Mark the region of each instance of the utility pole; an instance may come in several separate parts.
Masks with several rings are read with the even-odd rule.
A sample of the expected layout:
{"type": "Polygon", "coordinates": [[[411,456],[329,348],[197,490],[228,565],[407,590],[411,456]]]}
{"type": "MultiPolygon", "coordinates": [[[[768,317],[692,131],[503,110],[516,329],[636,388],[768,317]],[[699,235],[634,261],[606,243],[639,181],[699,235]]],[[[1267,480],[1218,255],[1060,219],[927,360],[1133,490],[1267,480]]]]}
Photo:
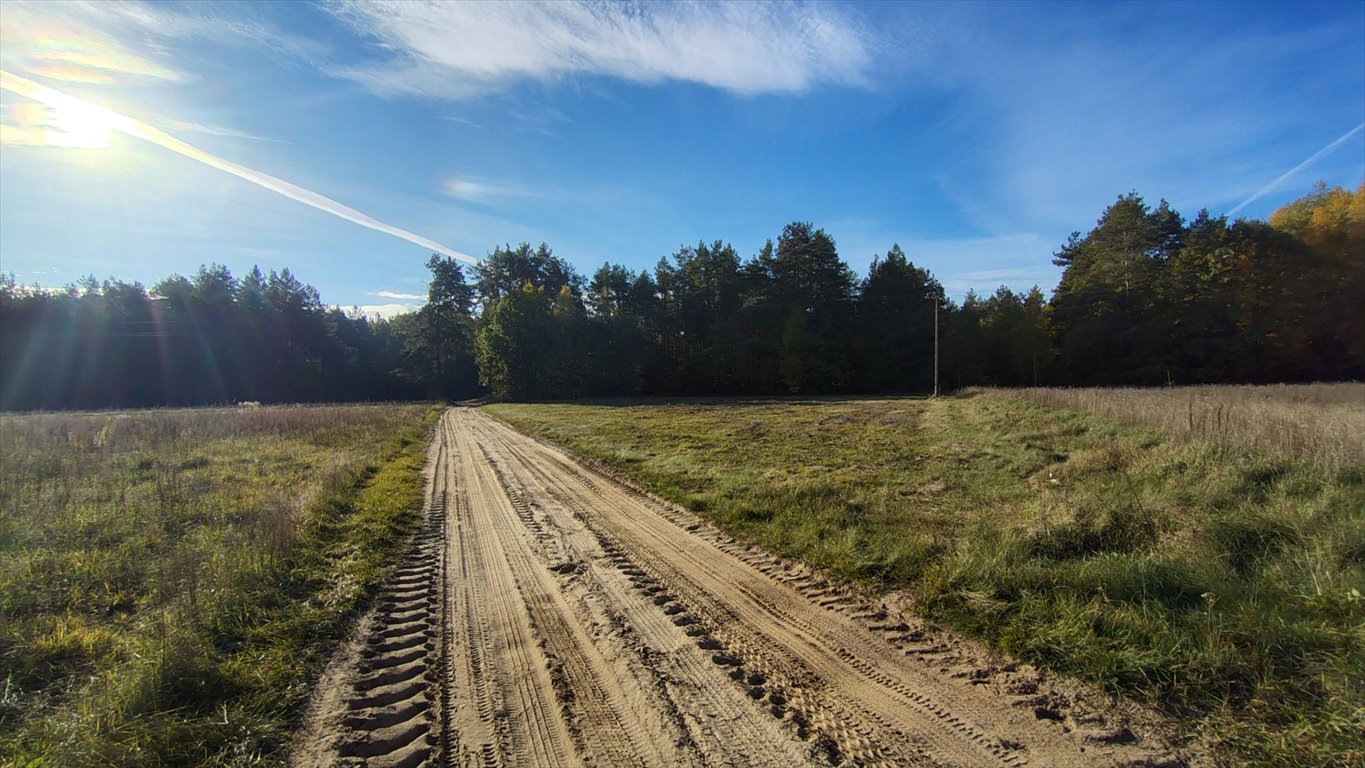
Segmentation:
{"type": "Polygon", "coordinates": [[[938,317],[938,306],[937,295],[934,298],[934,360],[933,383],[933,396],[936,398],[939,394],[939,340],[938,317]]]}

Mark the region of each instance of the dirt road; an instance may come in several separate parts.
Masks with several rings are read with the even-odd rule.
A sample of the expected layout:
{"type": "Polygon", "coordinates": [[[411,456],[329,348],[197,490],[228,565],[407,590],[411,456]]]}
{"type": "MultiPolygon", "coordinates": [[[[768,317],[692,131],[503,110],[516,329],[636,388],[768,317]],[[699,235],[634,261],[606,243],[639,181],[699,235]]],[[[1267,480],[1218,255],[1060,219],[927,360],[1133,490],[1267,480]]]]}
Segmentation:
{"type": "Polygon", "coordinates": [[[983,662],[980,656],[925,632],[895,613],[840,592],[807,572],[736,544],[692,516],[591,469],[473,409],[452,409],[445,414],[430,451],[427,525],[375,610],[360,623],[355,640],[328,669],[299,738],[294,765],[448,766],[796,766],[819,765],[1074,766],[1179,764],[1153,740],[1049,685],[1028,668],[983,662]]]}

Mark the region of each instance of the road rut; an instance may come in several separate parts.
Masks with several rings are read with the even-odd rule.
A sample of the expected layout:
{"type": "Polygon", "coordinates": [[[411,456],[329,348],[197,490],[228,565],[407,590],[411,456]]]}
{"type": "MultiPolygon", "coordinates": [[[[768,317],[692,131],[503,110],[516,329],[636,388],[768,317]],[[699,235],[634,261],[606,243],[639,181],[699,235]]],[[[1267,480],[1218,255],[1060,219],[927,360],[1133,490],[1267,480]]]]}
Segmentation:
{"type": "Polygon", "coordinates": [[[1115,717],[1069,704],[1025,667],[981,663],[888,608],[856,598],[804,569],[732,541],[694,517],[473,409],[455,408],[444,413],[429,453],[426,523],[377,605],[323,676],[291,759],[296,766],[756,766],[1027,766],[1179,765],[1180,760],[1154,738],[1140,737],[1115,717]]]}

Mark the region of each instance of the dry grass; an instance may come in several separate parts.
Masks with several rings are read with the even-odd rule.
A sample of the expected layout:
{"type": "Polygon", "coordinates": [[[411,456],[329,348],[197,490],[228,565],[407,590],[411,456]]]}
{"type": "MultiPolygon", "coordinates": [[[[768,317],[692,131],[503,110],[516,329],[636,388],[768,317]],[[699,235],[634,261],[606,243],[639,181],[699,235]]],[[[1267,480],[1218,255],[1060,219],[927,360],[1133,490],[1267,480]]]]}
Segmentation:
{"type": "Polygon", "coordinates": [[[388,405],[325,405],[252,406],[111,411],[0,414],[0,435],[5,449],[31,446],[56,440],[79,450],[99,449],[105,452],[135,450],[147,443],[162,443],[183,438],[199,440],[251,436],[313,433],[335,428],[362,429],[391,425],[395,413],[412,406],[388,405]]]}
{"type": "Polygon", "coordinates": [[[1302,458],[1333,468],[1365,462],[1365,383],[1317,383],[1298,385],[1233,386],[1227,385],[1163,388],[1066,388],[982,389],[977,392],[1008,399],[1025,399],[1048,406],[1085,412],[1126,423],[1161,430],[1181,438],[1221,442],[1234,446],[1287,457],[1302,458]]]}
{"type": "Polygon", "coordinates": [[[252,407],[0,416],[0,765],[135,766],[274,764],[308,680],[352,612],[382,576],[385,559],[418,516],[426,430],[440,410],[430,405],[252,407]]]}

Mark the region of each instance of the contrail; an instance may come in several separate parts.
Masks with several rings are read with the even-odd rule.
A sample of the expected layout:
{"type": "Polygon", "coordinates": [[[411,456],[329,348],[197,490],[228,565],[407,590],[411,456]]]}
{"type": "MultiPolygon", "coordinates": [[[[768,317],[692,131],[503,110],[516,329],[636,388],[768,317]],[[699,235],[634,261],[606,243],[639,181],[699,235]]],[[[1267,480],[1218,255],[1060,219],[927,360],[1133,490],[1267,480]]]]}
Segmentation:
{"type": "Polygon", "coordinates": [[[478,264],[478,259],[413,233],[377,220],[328,197],[308,190],[273,176],[247,168],[194,147],[152,126],[6,71],[0,69],[0,87],[30,99],[58,109],[75,109],[99,114],[113,128],[128,135],[145,140],[268,189],[289,198],[367,228],[395,236],[428,249],[471,264],[478,264]]]}
{"type": "Polygon", "coordinates": [[[1262,188],[1232,209],[1227,212],[1227,216],[1232,217],[1246,206],[1268,193],[1290,177],[1332,151],[1340,145],[1365,128],[1365,123],[1361,123],[1304,161],[1262,188]]]}

